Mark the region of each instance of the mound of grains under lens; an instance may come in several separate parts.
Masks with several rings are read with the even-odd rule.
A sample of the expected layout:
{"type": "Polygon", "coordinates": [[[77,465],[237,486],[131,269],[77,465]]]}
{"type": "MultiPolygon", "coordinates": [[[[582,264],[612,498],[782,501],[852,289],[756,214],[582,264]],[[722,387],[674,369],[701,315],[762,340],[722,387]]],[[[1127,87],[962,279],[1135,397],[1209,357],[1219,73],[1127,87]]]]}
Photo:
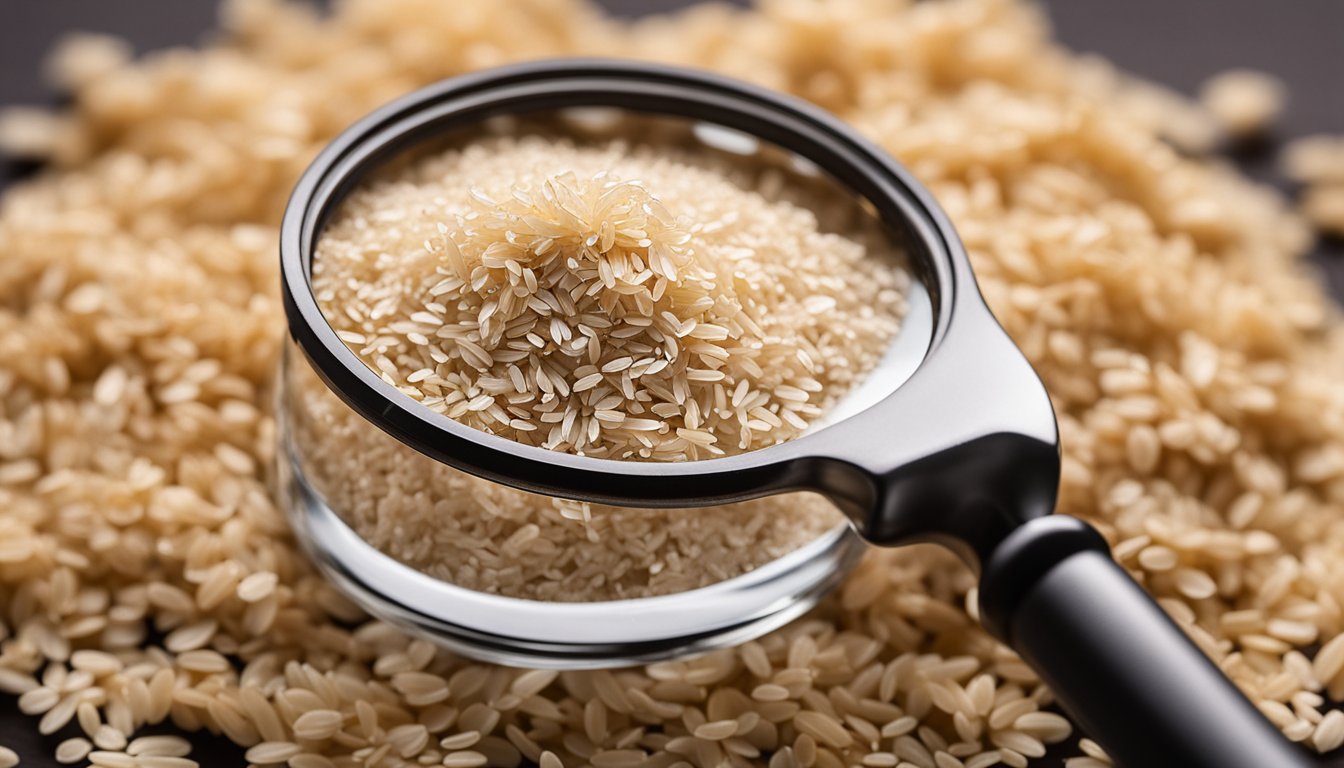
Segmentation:
{"type": "MultiPolygon", "coordinates": [[[[876,364],[898,327],[908,278],[892,258],[839,235],[821,233],[814,211],[738,186],[761,182],[743,168],[686,151],[608,145],[587,147],[535,137],[491,140],[417,161],[395,176],[354,192],[322,233],[314,259],[313,290],[339,336],[389,383],[436,412],[524,443],[603,458],[681,461],[764,447],[795,435],[876,364]]],[[[308,480],[363,538],[404,563],[458,585],[498,594],[555,601],[609,600],[673,593],[731,578],[769,562],[841,524],[839,512],[818,496],[793,494],[702,510],[639,510],[554,500],[494,485],[424,458],[350,414],[301,363],[291,368],[290,420],[308,480]]]]}
{"type": "MultiPolygon", "coordinates": [[[[402,765],[674,766],[1028,766],[1050,743],[1077,738],[1031,670],[977,627],[973,576],[956,559],[929,547],[874,552],[815,613],[757,641],[680,663],[561,675],[474,664],[363,618],[307,565],[266,485],[275,439],[271,392],[284,321],[276,293],[276,224],[293,182],[323,142],[368,110],[422,83],[505,61],[556,55],[630,55],[710,68],[805,97],[839,114],[904,161],[937,194],[967,243],[989,304],[1041,373],[1060,415],[1064,466],[1061,511],[1097,522],[1122,562],[1289,737],[1322,751],[1344,743],[1344,545],[1344,328],[1319,285],[1298,266],[1311,237],[1275,192],[1256,188],[1215,159],[1176,154],[1166,142],[1199,147],[1217,121],[1180,97],[1058,48],[1034,5],[1010,1],[774,0],[752,11],[710,7],[630,25],[568,0],[443,3],[438,0],[346,0],[330,18],[260,0],[227,3],[224,35],[208,50],[175,50],[126,65],[114,45],[80,45],[63,53],[73,109],[39,126],[22,114],[4,131],[55,159],[49,174],[7,192],[0,210],[0,686],[34,720],[5,728],[84,729],[96,765],[191,768],[177,742],[120,743],[101,726],[129,735],[151,722],[216,731],[247,748],[249,762],[311,768],[402,765]]],[[[1070,768],[1108,765],[1097,745],[1084,741],[1070,768]]]]}
{"type": "Polygon", "coordinates": [[[287,380],[288,425],[307,482],[369,543],[402,562],[438,578],[478,591],[531,599],[568,602],[625,599],[680,592],[738,576],[798,548],[844,523],[841,513],[816,494],[789,494],[704,509],[646,510],[566,501],[527,493],[471,476],[428,458],[369,425],[332,393],[295,351],[287,380]]]}
{"type": "Polygon", "coordinates": [[[613,144],[585,148],[535,138],[493,140],[418,161],[395,178],[356,192],[343,203],[319,239],[314,256],[313,287],[324,313],[346,343],[381,377],[435,412],[526,444],[602,458],[681,461],[765,447],[792,438],[875,365],[897,330],[908,279],[891,260],[868,255],[862,244],[821,230],[813,212],[785,201],[773,202],[678,153],[613,144]]]}

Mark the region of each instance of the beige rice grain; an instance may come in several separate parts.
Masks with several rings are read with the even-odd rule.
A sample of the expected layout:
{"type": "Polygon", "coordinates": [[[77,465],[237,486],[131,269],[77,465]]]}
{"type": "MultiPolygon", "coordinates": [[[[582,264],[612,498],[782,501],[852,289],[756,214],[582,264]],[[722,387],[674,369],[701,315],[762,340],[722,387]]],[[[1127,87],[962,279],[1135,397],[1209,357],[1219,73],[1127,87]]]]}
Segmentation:
{"type": "Polygon", "coordinates": [[[75,737],[63,741],[56,747],[55,758],[58,762],[65,764],[71,764],[83,761],[93,749],[93,745],[88,740],[81,737],[75,737]]]}
{"type": "Polygon", "coordinates": [[[485,755],[475,751],[469,750],[451,752],[442,759],[442,765],[446,768],[477,768],[487,764],[488,760],[485,755]]]}
{"type": "Polygon", "coordinates": [[[481,734],[477,731],[467,731],[447,737],[440,740],[439,745],[442,749],[452,752],[453,751],[463,750],[476,744],[481,739],[481,734]]]}
{"type": "Polygon", "coordinates": [[[228,671],[230,667],[228,659],[213,650],[203,649],[197,649],[184,652],[178,655],[176,660],[178,665],[185,670],[198,673],[211,674],[216,674],[228,671]]]}
{"type": "Polygon", "coordinates": [[[176,629],[165,637],[164,644],[165,649],[178,653],[200,649],[207,645],[214,636],[218,626],[217,620],[208,619],[176,629]]]}
{"type": "Polygon", "coordinates": [[[301,748],[296,744],[288,742],[262,742],[248,749],[245,755],[246,760],[250,763],[261,765],[266,765],[283,763],[302,752],[301,748]]]}
{"type": "Polygon", "coordinates": [[[190,743],[181,737],[169,735],[156,735],[136,738],[129,743],[126,749],[127,754],[134,756],[148,755],[172,757],[183,757],[190,754],[190,743]]]}
{"type": "Polygon", "coordinates": [[[289,759],[288,764],[291,768],[335,768],[335,763],[329,758],[323,755],[312,753],[302,753],[289,759]]]}
{"type": "Polygon", "coordinates": [[[187,757],[160,755],[142,755],[135,760],[140,768],[198,768],[198,762],[187,757]]]}
{"type": "Polygon", "coordinates": [[[76,720],[82,731],[90,738],[94,737],[102,727],[102,720],[99,710],[92,702],[84,701],[76,709],[76,720]]]}
{"type": "Polygon", "coordinates": [[[1201,101],[1227,132],[1235,137],[1242,138],[1266,133],[1282,110],[1286,100],[1286,88],[1278,79],[1265,73],[1251,70],[1237,69],[1218,74],[1205,83],[1201,90],[1201,101]]]}
{"type": "Polygon", "coordinates": [[[137,760],[122,752],[95,750],[89,754],[88,758],[93,765],[105,768],[136,768],[137,760]]]}
{"type": "Polygon", "coordinates": [[[44,713],[38,724],[38,732],[44,735],[50,735],[64,727],[75,715],[79,700],[75,695],[71,694],[64,697],[44,713]]]}
{"type": "Polygon", "coordinates": [[[1344,183],[1344,135],[1312,135],[1291,140],[1283,149],[1280,156],[1280,164],[1286,175],[1296,181],[1309,185],[1319,183],[1344,183]]]}
{"type": "Polygon", "coordinates": [[[123,732],[109,725],[101,725],[93,735],[92,740],[95,746],[102,750],[115,751],[123,751],[127,745],[127,738],[123,732]]]}
{"type": "Polygon", "coordinates": [[[266,598],[273,592],[278,581],[276,574],[262,571],[254,573],[241,580],[237,587],[237,596],[246,603],[254,603],[266,598]]]}
{"type": "Polygon", "coordinates": [[[1319,231],[1338,237],[1344,237],[1344,182],[1332,182],[1312,185],[1304,190],[1301,202],[1302,213],[1319,231]]]}
{"type": "Polygon", "coordinates": [[[307,740],[320,740],[330,738],[340,730],[344,721],[344,715],[338,711],[327,709],[317,709],[305,712],[298,717],[292,725],[293,732],[296,738],[307,740]]]}
{"type": "Polygon", "coordinates": [[[1312,746],[1318,751],[1323,753],[1331,751],[1344,744],[1344,712],[1337,710],[1332,710],[1325,715],[1316,726],[1315,730],[1311,737],[1312,746]]]}

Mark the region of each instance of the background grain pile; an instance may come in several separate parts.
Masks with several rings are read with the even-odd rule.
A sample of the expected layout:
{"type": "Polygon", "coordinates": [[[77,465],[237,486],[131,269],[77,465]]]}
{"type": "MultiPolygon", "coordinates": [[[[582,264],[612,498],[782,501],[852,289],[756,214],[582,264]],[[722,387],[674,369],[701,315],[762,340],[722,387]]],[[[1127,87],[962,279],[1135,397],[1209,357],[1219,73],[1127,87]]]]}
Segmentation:
{"type": "MultiPolygon", "coordinates": [[[[749,14],[710,8],[628,29],[564,0],[445,4],[432,0],[350,0],[330,22],[265,2],[233,3],[226,17],[231,42],[205,52],[174,51],[127,68],[106,57],[84,75],[68,127],[47,134],[62,169],[9,195],[0,214],[0,509],[0,604],[5,609],[0,684],[51,730],[74,718],[98,733],[170,717],[183,728],[216,727],[251,748],[248,760],[307,768],[354,765],[517,763],[613,766],[770,762],[777,766],[1020,765],[1071,730],[1059,717],[1034,711],[1049,698],[1026,668],[979,631],[966,611],[973,579],[950,558],[927,548],[873,554],[835,598],[807,619],[761,641],[689,662],[607,673],[558,675],[484,667],[443,656],[378,624],[363,625],[297,555],[261,476],[274,442],[266,405],[282,323],[275,296],[274,227],[292,179],[323,140],[375,104],[441,76],[507,60],[568,53],[629,54],[700,64],[804,95],[844,115],[908,163],[946,205],[966,240],[993,308],[1042,373],[1059,409],[1065,448],[1063,511],[1099,521],[1123,560],[1290,736],[1329,749],[1344,740],[1344,716],[1322,706],[1344,695],[1344,389],[1344,341],[1323,294],[1295,266],[1308,235],[1277,199],[1215,165],[1180,157],[1159,139],[1202,123],[1192,108],[1054,47],[1035,12],[1009,0],[773,2],[749,14]],[[164,642],[145,647],[150,625],[167,632],[164,642]]],[[[129,756],[107,732],[92,759],[103,766],[171,766],[173,746],[129,756]]]]}

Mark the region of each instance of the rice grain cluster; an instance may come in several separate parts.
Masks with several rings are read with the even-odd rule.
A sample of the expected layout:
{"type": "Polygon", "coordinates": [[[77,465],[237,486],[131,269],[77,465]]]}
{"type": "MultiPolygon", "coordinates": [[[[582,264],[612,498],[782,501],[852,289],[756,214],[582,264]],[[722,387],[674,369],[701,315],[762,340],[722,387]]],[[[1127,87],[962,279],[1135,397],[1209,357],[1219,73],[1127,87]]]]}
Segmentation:
{"type": "MultiPolygon", "coordinates": [[[[973,577],[952,557],[929,547],[873,552],[835,595],[807,617],[758,641],[688,661],[615,671],[555,674],[472,664],[362,617],[302,559],[266,482],[276,443],[271,391],[284,322],[276,293],[276,224],[293,181],[320,146],[362,113],[422,83],[505,61],[556,55],[626,55],[707,67],[811,99],[845,118],[906,163],[937,196],[964,237],[991,307],[1043,376],[1061,421],[1064,466],[1061,511],[1098,523],[1121,561],[1288,737],[1324,751],[1344,743],[1344,620],[1344,327],[1318,283],[1299,266],[1311,233],[1276,193],[1255,187],[1215,158],[1176,153],[1169,142],[1199,145],[1212,118],[1198,106],[1057,46],[1036,7],[1011,0],[769,0],[751,11],[713,6],[630,24],[571,0],[447,4],[433,0],[345,0],[330,17],[264,0],[226,4],[223,37],[206,49],[169,51],[127,64],[117,46],[80,43],[60,56],[73,106],[33,131],[32,115],[11,120],[5,134],[54,159],[50,172],[6,193],[0,212],[0,686],[43,733],[61,732],[63,756],[111,768],[191,768],[178,741],[141,742],[147,723],[216,731],[245,748],[251,764],[317,768],[406,765],[699,766],[980,768],[1029,765],[1051,745],[1079,737],[1031,670],[977,627],[973,577]]],[[[1098,745],[1080,739],[1070,768],[1108,765],[1098,745]]]]}
{"type": "Polygon", "coordinates": [[[312,289],[337,334],[382,378],[434,412],[525,444],[600,458],[684,462],[761,448],[794,437],[875,365],[897,329],[908,278],[895,263],[840,235],[822,233],[813,211],[742,188],[686,151],[612,144],[585,147],[535,137],[494,139],[415,162],[410,169],[350,196],[317,240],[312,289]]]}
{"type": "Polygon", "coordinates": [[[397,560],[432,576],[469,589],[505,596],[561,602],[616,600],[675,593],[736,577],[782,556],[844,524],[840,511],[819,495],[797,493],[719,506],[709,514],[704,508],[650,510],[562,500],[523,492],[464,473],[424,456],[370,425],[335,395],[295,351],[286,382],[289,426],[306,479],[363,539],[397,560]]]}
{"type": "MultiPolygon", "coordinates": [[[[894,256],[820,229],[816,211],[837,207],[822,199],[809,209],[758,193],[756,174],[700,151],[609,142],[589,147],[535,136],[491,139],[417,161],[393,176],[353,192],[323,231],[314,254],[313,292],[340,337],[385,381],[432,410],[485,431],[546,449],[624,460],[687,461],[764,447],[796,435],[876,364],[898,327],[908,280],[894,256]]],[[[702,510],[640,510],[554,500],[493,485],[422,457],[350,414],[300,362],[291,367],[290,420],[308,480],[366,540],[409,565],[462,586],[523,598],[572,601],[628,598],[676,592],[737,576],[796,548],[843,523],[837,511],[816,495],[793,494],[702,510]]]]}

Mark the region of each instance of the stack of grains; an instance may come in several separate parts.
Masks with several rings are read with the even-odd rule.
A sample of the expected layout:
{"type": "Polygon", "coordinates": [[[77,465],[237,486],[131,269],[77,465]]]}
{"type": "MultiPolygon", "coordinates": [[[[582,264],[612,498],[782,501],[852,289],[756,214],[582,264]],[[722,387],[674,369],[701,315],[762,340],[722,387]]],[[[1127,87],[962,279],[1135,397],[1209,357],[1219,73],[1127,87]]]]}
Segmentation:
{"type": "MultiPolygon", "coordinates": [[[[803,208],[741,187],[756,175],[714,156],[666,147],[632,149],[621,143],[584,147],[535,137],[495,139],[418,161],[394,177],[358,191],[342,205],[318,241],[313,268],[313,291],[339,336],[384,380],[437,413],[523,443],[600,458],[681,462],[752,450],[794,437],[878,362],[896,331],[908,278],[890,254],[817,229],[825,201],[803,208]]],[[[817,496],[798,494],[703,510],[638,510],[565,503],[497,487],[412,453],[344,408],[311,373],[298,371],[291,408],[308,480],[369,541],[403,561],[463,586],[516,596],[555,600],[610,599],[680,591],[741,574],[841,524],[839,513],[817,496]]],[[[779,187],[778,169],[757,182],[779,187]]]]}
{"type": "MultiPolygon", "coordinates": [[[[1035,6],[1010,0],[771,0],[753,11],[713,7],[632,24],[608,19],[574,0],[443,3],[438,0],[346,0],[330,18],[264,0],[228,3],[221,43],[126,63],[118,47],[83,39],[58,57],[75,100],[55,119],[13,116],[0,133],[52,158],[52,172],[5,195],[0,217],[0,684],[44,732],[88,731],[60,749],[63,758],[117,768],[186,768],[180,742],[127,740],[147,722],[217,730],[246,748],[249,762],[311,768],[365,765],[718,766],[1023,766],[1072,732],[1033,673],[976,626],[974,577],[950,555],[925,547],[872,553],[839,592],[809,616],[758,641],[689,661],[607,672],[528,672],[465,662],[361,617],[305,564],[263,479],[275,445],[269,393],[284,323],[276,295],[276,223],[295,177],[325,140],[365,111],[424,82],[508,60],[567,54],[629,55],[708,67],[806,97],[841,115],[905,162],[936,193],[964,237],[990,305],[1042,375],[1058,409],[1064,449],[1061,511],[1096,521],[1122,561],[1289,737],[1323,750],[1344,742],[1344,612],[1344,329],[1319,285],[1298,266],[1311,234],[1280,198],[1204,157],[1177,154],[1167,141],[1197,144],[1209,120],[1196,106],[1055,46],[1035,6]]],[[[1108,763],[1087,741],[1074,768],[1108,763]]]]}

